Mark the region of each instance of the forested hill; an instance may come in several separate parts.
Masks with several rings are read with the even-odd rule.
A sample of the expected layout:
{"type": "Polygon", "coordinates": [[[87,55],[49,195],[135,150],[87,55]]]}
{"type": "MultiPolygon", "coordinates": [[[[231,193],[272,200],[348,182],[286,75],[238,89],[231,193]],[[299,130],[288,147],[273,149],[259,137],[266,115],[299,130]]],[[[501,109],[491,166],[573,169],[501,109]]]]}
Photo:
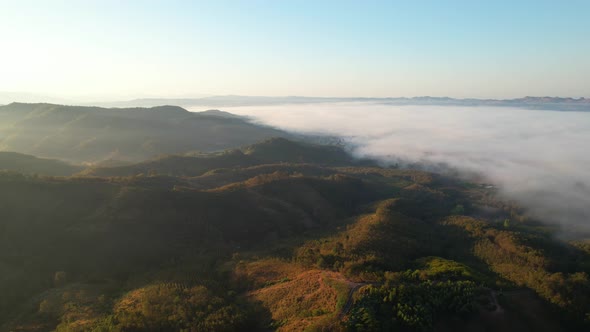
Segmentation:
{"type": "Polygon", "coordinates": [[[149,108],[108,108],[37,104],[14,103],[0,107],[0,151],[11,151],[64,160],[76,163],[115,160],[138,162],[163,154],[184,153],[190,151],[217,151],[257,142],[266,138],[281,136],[288,137],[286,133],[271,128],[255,125],[240,117],[230,117],[222,112],[191,113],[182,108],[174,106],[161,106],[149,108]]]}
{"type": "Polygon", "coordinates": [[[587,331],[590,306],[590,243],[560,240],[554,228],[541,224],[513,203],[501,201],[493,188],[426,172],[383,167],[357,161],[338,148],[271,139],[239,149],[208,156],[174,156],[125,169],[105,168],[91,176],[53,177],[0,172],[0,331],[42,332],[131,331],[587,331]]]}
{"type": "Polygon", "coordinates": [[[292,141],[282,138],[273,138],[238,149],[233,149],[217,153],[190,155],[170,155],[135,164],[115,167],[90,167],[79,174],[85,176],[127,176],[143,174],[155,174],[177,176],[198,176],[212,169],[235,168],[269,164],[292,163],[309,163],[319,165],[341,166],[346,165],[375,165],[371,160],[358,160],[354,158],[341,147],[321,145],[292,141]]]}

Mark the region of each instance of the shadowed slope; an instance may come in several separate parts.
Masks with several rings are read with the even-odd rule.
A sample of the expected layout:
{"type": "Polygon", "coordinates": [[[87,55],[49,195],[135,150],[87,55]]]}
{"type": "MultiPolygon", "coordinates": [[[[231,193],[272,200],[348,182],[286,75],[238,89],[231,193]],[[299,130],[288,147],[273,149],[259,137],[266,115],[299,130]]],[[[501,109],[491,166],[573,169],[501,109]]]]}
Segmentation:
{"type": "Polygon", "coordinates": [[[14,152],[0,152],[0,170],[13,171],[26,174],[35,174],[55,176],[68,176],[83,170],[82,166],[73,165],[57,160],[52,159],[38,158],[34,156],[22,154],[14,152]]]}

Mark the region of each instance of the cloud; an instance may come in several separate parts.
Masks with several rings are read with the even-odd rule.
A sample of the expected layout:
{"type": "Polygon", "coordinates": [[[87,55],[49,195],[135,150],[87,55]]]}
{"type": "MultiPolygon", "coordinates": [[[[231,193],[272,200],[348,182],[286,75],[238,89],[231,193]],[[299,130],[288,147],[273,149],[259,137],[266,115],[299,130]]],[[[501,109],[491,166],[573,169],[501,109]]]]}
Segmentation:
{"type": "Polygon", "coordinates": [[[590,113],[528,110],[519,108],[497,107],[411,106],[397,106],[368,103],[317,104],[289,105],[223,108],[229,112],[251,116],[255,121],[287,130],[301,133],[335,135],[345,138],[354,148],[354,154],[376,158],[386,163],[405,161],[410,162],[424,162],[432,165],[445,164],[462,171],[481,174],[499,186],[504,195],[519,202],[540,219],[590,231],[590,113]]]}

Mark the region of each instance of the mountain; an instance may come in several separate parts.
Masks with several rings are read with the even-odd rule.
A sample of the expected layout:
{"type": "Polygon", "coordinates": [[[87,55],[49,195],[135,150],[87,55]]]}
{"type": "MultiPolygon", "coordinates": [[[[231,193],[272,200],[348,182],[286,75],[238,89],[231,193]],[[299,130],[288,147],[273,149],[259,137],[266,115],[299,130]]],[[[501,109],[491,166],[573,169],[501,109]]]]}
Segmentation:
{"type": "Polygon", "coordinates": [[[14,103],[0,107],[0,151],[13,151],[78,163],[92,163],[107,160],[114,160],[135,162],[148,159],[161,154],[183,153],[190,151],[217,151],[259,141],[266,138],[281,136],[288,137],[286,133],[271,128],[255,125],[240,117],[229,117],[225,114],[211,112],[199,113],[191,113],[182,108],[174,106],[160,106],[149,108],[110,108],[71,106],[48,104],[33,104],[14,103]]]}
{"type": "Polygon", "coordinates": [[[513,203],[503,201],[488,186],[421,171],[380,167],[348,157],[342,149],[276,138],[220,153],[170,156],[120,168],[104,168],[88,177],[83,173],[70,177],[41,177],[5,172],[0,177],[0,331],[304,331],[522,331],[587,331],[590,308],[590,242],[561,240],[552,227],[544,226],[513,203]]]}
{"type": "Polygon", "coordinates": [[[165,98],[151,99],[138,99],[127,101],[103,103],[107,106],[129,107],[134,106],[153,106],[167,104],[179,105],[185,107],[219,107],[252,106],[295,104],[326,103],[357,102],[366,102],[395,105],[424,105],[457,106],[480,106],[511,107],[542,110],[567,111],[579,111],[583,112],[590,111],[590,98],[544,97],[527,97],[511,99],[478,99],[472,98],[462,99],[446,97],[434,97],[426,96],[409,98],[405,97],[394,98],[352,97],[316,97],[294,96],[275,97],[259,96],[244,96],[228,95],[226,96],[211,96],[199,98],[169,99],[165,98]]]}
{"type": "Polygon", "coordinates": [[[72,165],[61,161],[52,159],[38,158],[34,156],[11,152],[0,152],[0,170],[17,172],[25,174],[35,174],[55,176],[69,176],[84,170],[83,166],[72,165]]]}

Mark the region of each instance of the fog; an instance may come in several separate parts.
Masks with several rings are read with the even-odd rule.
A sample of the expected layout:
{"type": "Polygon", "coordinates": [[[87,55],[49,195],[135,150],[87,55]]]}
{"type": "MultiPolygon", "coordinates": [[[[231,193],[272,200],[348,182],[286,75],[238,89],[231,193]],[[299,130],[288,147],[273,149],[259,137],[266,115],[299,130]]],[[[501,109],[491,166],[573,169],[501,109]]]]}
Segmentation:
{"type": "Polygon", "coordinates": [[[478,173],[496,185],[505,197],[515,200],[528,209],[530,214],[544,221],[558,223],[564,226],[564,231],[582,230],[590,232],[590,155],[587,150],[590,139],[590,113],[528,110],[519,108],[495,107],[404,106],[362,103],[317,104],[268,106],[227,107],[222,110],[250,117],[256,122],[299,133],[341,136],[357,156],[376,158],[386,164],[419,162],[434,167],[445,165],[468,174],[478,173]]]}

